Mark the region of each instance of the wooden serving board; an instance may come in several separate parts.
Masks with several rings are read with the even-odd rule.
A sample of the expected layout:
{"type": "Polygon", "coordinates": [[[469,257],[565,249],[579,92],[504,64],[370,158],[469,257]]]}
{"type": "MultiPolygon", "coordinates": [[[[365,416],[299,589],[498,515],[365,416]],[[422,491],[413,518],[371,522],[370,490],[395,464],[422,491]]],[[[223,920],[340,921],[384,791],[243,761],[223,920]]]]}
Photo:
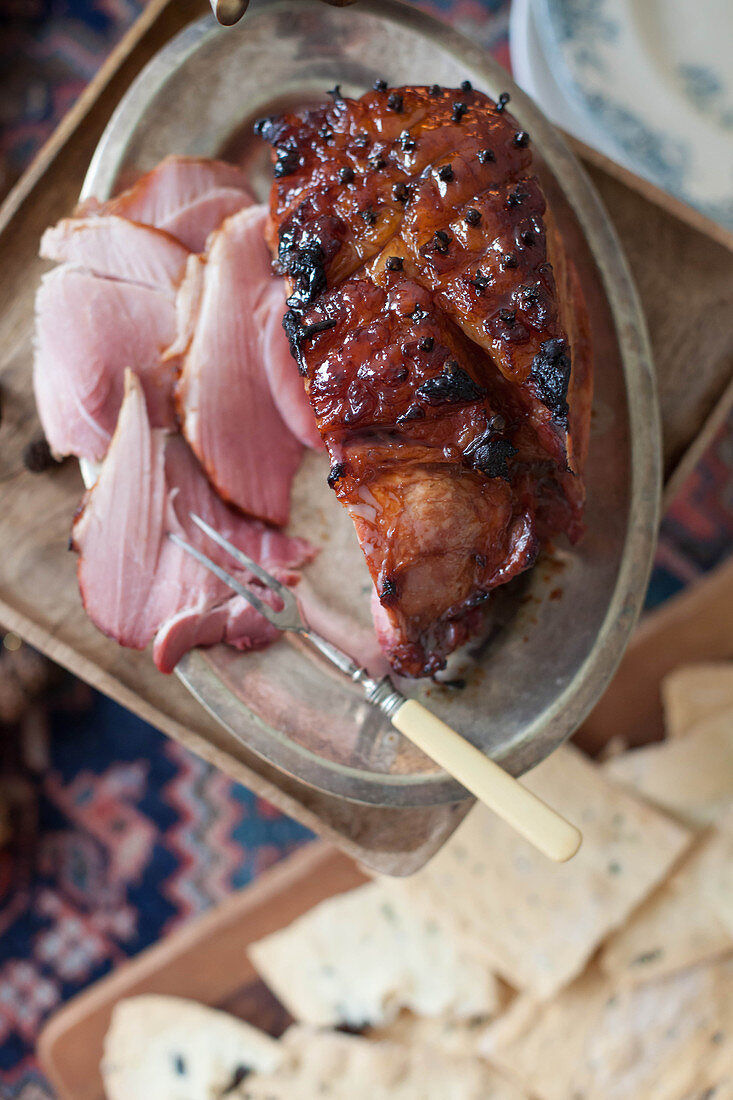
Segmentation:
{"type": "MultiPolygon", "coordinates": [[[[286,1012],[258,978],[245,951],[249,943],[288,924],[322,900],[360,885],[367,879],[352,860],[322,841],[300,849],[205,915],[192,921],[74,998],[51,1017],[41,1034],[37,1050],[42,1067],[61,1100],[103,1100],[99,1070],[103,1041],[114,1005],[122,998],[142,993],[171,994],[219,1007],[277,1036],[290,1023],[286,1012]]],[[[638,630],[608,692],[575,738],[586,750],[594,752],[615,736],[633,746],[663,736],[660,681],[671,669],[692,661],[733,659],[733,560],[650,614],[638,630]]]]}
{"type": "MultiPolygon", "coordinates": [[[[419,867],[450,833],[468,805],[426,810],[386,810],[357,807],[315,792],[259,760],[206,714],[178,680],[157,673],[148,655],[125,650],[101,635],[84,616],[77,591],[74,556],[66,550],[71,517],[83,490],[75,461],[35,477],[23,468],[22,449],[39,431],[31,385],[33,298],[45,265],[36,255],[42,230],[72,209],[93,151],[111,113],[131,81],[153,54],[189,21],[209,11],[206,0],[150,0],[144,12],[0,209],[0,380],[3,414],[0,430],[0,479],[3,485],[3,507],[0,511],[0,621],[47,655],[359,859],[386,873],[406,874],[419,867]]],[[[614,221],[634,274],[647,315],[656,360],[664,425],[667,472],[684,469],[684,454],[720,419],[733,390],[728,386],[733,362],[733,329],[723,321],[733,310],[733,243],[723,231],[598,155],[587,152],[590,172],[614,221]]]]}
{"type": "Polygon", "coordinates": [[[261,875],[253,884],[233,895],[207,914],[191,922],[70,1001],[49,1020],[39,1038],[37,1052],[43,1070],[61,1100],[103,1100],[103,1087],[99,1070],[104,1040],[114,1005],[123,998],[146,992],[184,997],[225,1010],[278,1036],[291,1019],[259,979],[246,953],[247,945],[285,926],[324,899],[362,884],[366,879],[353,862],[331,846],[316,841],[261,875]]]}
{"type": "Polygon", "coordinates": [[[637,629],[609,688],[573,738],[588,752],[595,753],[615,737],[631,747],[664,737],[664,720],[660,687],[663,678],[676,668],[693,663],[733,660],[733,560],[732,558],[645,617],[637,629]]]}

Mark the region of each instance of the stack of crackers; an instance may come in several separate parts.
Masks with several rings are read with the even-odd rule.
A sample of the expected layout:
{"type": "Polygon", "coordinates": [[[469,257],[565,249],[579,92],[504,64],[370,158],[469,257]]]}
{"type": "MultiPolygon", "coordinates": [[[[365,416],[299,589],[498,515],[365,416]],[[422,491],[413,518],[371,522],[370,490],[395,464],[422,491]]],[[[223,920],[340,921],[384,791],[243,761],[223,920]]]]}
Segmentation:
{"type": "Polygon", "coordinates": [[[296,1021],[278,1041],[227,1015],[173,998],[139,997],[118,1004],[107,1039],[103,1072],[109,1100],[314,1100],[321,1097],[368,1100],[733,1100],[733,665],[683,668],[664,681],[668,740],[620,753],[599,764],[567,745],[524,778],[527,785],[582,828],[585,843],[569,864],[552,865],[481,805],[475,808],[430,865],[408,879],[380,879],[328,900],[287,927],[250,946],[250,955],[261,976],[296,1021]]]}

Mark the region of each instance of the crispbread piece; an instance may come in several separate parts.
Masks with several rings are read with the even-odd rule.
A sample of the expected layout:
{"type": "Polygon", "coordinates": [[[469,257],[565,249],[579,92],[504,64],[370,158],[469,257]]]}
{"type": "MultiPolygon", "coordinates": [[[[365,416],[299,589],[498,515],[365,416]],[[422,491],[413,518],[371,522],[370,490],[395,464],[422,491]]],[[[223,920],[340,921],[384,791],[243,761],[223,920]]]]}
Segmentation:
{"type": "Polygon", "coordinates": [[[585,837],[579,853],[567,864],[557,865],[548,861],[485,807],[478,805],[431,863],[407,880],[385,880],[385,888],[426,914],[452,920],[455,929],[471,944],[476,960],[484,960],[511,985],[543,997],[551,996],[576,976],[598,946],[658,884],[691,841],[688,832],[612,782],[596,766],[571,747],[561,748],[521,781],[580,826],[585,837]]]}
{"type": "Polygon", "coordinates": [[[668,674],[662,682],[661,688],[667,737],[673,739],[687,735],[693,727],[706,718],[728,711],[733,723],[733,662],[717,662],[684,666],[668,674]]]}
{"type": "Polygon", "coordinates": [[[486,1016],[478,1016],[463,1020],[456,1020],[451,1014],[434,1017],[421,1017],[404,1010],[393,1022],[379,1028],[371,1028],[366,1031],[366,1037],[371,1041],[383,1041],[394,1042],[409,1046],[434,1049],[448,1054],[469,1057],[478,1056],[478,1041],[491,1019],[486,1016]]]}
{"type": "Polygon", "coordinates": [[[608,761],[603,767],[607,775],[691,827],[702,827],[712,824],[733,802],[733,712],[725,712],[703,719],[686,736],[674,741],[666,741],[631,750],[608,761]]]}
{"type": "Polygon", "coordinates": [[[716,857],[711,872],[705,876],[703,885],[705,898],[725,925],[729,933],[733,936],[733,804],[719,820],[717,830],[718,835],[715,844],[716,857]]]}
{"type": "Polygon", "coordinates": [[[615,933],[603,947],[599,959],[600,968],[612,981],[625,986],[634,986],[718,957],[733,949],[733,929],[728,927],[718,907],[725,904],[725,892],[719,888],[733,862],[733,837],[714,831],[688,853],[675,871],[636,911],[625,926],[615,933]]]}
{"type": "Polygon", "coordinates": [[[247,948],[257,970],[296,1020],[318,1026],[345,1024],[355,1027],[386,1024],[395,1018],[400,1008],[409,1008],[421,1015],[435,1016],[448,1013],[455,1019],[493,1015],[498,1007],[497,981],[488,966],[477,964],[452,926],[434,916],[424,917],[399,897],[392,897],[379,884],[371,883],[325,901],[288,926],[247,948]]]}
{"type": "Polygon", "coordinates": [[[482,1037],[482,1052],[513,1076],[539,1100],[691,1100],[720,1095],[711,1091],[733,1079],[733,958],[690,969],[663,980],[621,992],[593,966],[549,1004],[541,1005],[528,996],[521,997],[482,1037]]]}
{"type": "Polygon", "coordinates": [[[523,1090],[487,1064],[476,1058],[451,1057],[438,1051],[386,1042],[372,1042],[364,1038],[297,1025],[287,1031],[281,1042],[287,1057],[282,1067],[271,1075],[253,1075],[245,1080],[237,1094],[238,1100],[314,1100],[321,1097],[332,1097],[336,1100],[483,1100],[529,1100],[523,1090]]]}
{"type": "Polygon", "coordinates": [[[116,1005],[105,1041],[101,1068],[107,1100],[218,1100],[248,1071],[273,1072],[281,1062],[282,1054],[279,1044],[266,1034],[227,1014],[181,998],[142,994],[122,1001],[116,1005]]]}

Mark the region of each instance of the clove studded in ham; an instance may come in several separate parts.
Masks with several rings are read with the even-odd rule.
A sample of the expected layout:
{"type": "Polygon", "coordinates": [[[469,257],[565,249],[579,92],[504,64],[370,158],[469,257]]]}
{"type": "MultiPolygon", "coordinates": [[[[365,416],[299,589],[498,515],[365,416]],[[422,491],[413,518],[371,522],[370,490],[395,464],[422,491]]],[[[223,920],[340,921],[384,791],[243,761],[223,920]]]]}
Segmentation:
{"type": "Polygon", "coordinates": [[[160,670],[170,672],[182,655],[195,644],[211,644],[223,640],[242,649],[268,645],[278,633],[227,586],[167,538],[167,532],[177,531],[246,582],[248,575],[206,539],[188,517],[191,510],[202,516],[228,539],[288,583],[297,581],[297,568],[312,558],[314,550],[303,539],[291,538],[234,512],[215,495],[183,439],[151,428],[139,379],[130,371],[125,372],[125,394],[114,436],[98,477],[73,525],[73,545],[79,553],[78,576],[85,609],[98,628],[124,645],[142,650],[154,638],[153,656],[160,670]]]}
{"type": "Polygon", "coordinates": [[[124,369],[132,366],[141,379],[153,427],[175,428],[172,367],[161,363],[161,356],[176,334],[175,306],[169,293],[140,285],[100,277],[65,264],[44,275],[36,299],[36,328],[34,370],[34,386],[37,405],[48,443],[57,455],[70,454],[97,461],[106,453],[122,401],[124,369]]]}
{"type": "Polygon", "coordinates": [[[247,513],[281,526],[288,521],[291,483],[301,459],[302,447],[285,424],[271,393],[267,373],[262,368],[263,357],[278,356],[284,364],[285,349],[282,340],[272,349],[263,343],[261,313],[270,307],[271,262],[263,234],[266,212],[263,207],[249,207],[230,218],[211,237],[207,254],[191,258],[179,295],[179,330],[185,335],[176,398],[183,433],[221,496],[247,513]]]}

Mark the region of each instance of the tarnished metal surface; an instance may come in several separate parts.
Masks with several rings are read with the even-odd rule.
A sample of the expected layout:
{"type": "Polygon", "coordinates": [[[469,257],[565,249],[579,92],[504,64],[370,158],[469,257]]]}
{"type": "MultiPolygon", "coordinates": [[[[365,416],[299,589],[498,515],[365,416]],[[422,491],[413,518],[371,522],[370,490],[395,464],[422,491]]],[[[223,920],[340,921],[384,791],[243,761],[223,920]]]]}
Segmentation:
{"type": "MultiPolygon", "coordinates": [[[[236,156],[248,166],[255,189],[264,199],[271,179],[266,151],[250,132],[253,119],[283,106],[318,99],[337,81],[346,94],[359,94],[379,76],[395,84],[439,82],[450,87],[467,78],[492,96],[509,90],[512,110],[542,156],[539,169],[555,215],[580,271],[591,312],[596,372],[596,391],[587,479],[587,533],[578,547],[559,546],[527,576],[492,596],[492,630],[464,661],[465,688],[399,683],[516,775],[539,762],[573,731],[599,697],[617,664],[643,602],[656,535],[660,480],[659,427],[651,356],[643,319],[623,255],[605,213],[581,168],[563,141],[537,109],[481,49],[443,25],[394,0],[368,0],[351,9],[330,8],[313,0],[256,2],[237,28],[224,30],[207,19],[188,28],[155,57],[127,92],[104,133],[85,182],[84,195],[108,196],[169,153],[236,156]]],[[[261,654],[241,655],[222,646],[188,655],[177,673],[207,708],[258,754],[305,783],[351,800],[386,806],[428,805],[457,800],[466,792],[399,736],[356,689],[285,640],[261,654]]],[[[325,484],[325,458],[310,454],[296,482],[292,527],[324,547],[306,579],[321,601],[347,624],[347,637],[369,625],[369,580],[350,522],[325,484]]]]}

